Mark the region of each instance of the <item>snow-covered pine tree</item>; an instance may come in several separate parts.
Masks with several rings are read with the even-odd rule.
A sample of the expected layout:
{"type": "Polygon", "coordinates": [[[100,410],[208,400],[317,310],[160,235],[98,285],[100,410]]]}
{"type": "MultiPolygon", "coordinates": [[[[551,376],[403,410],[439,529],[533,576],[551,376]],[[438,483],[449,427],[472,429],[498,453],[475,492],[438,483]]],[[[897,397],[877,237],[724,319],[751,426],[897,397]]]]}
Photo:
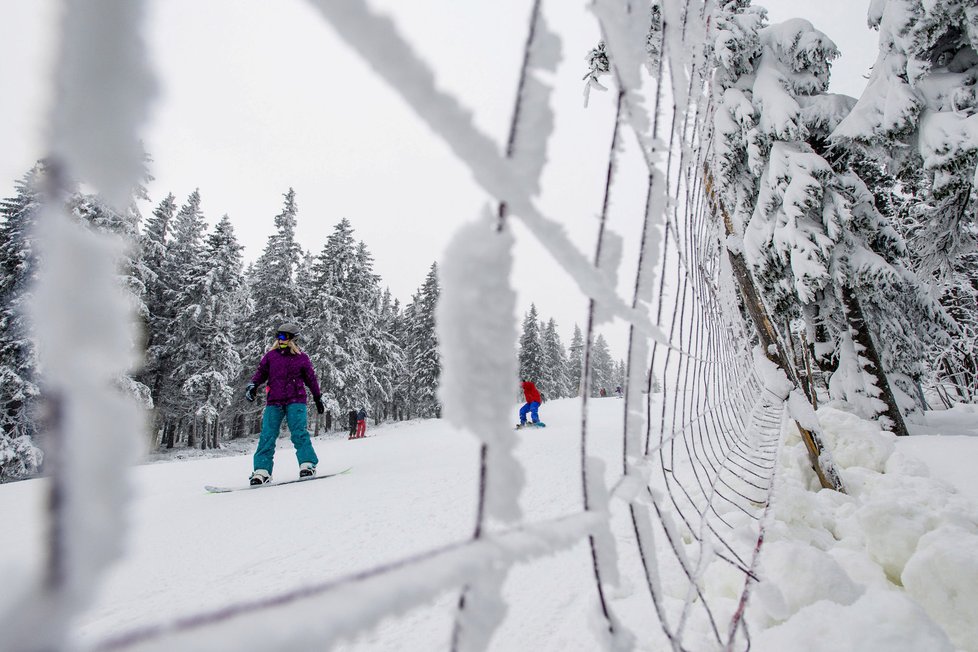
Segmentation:
{"type": "Polygon", "coordinates": [[[583,335],[578,325],[575,323],[572,339],[568,349],[567,364],[568,396],[572,398],[579,396],[581,392],[583,363],[584,343],[583,335]]]}
{"type": "Polygon", "coordinates": [[[615,387],[615,363],[611,355],[609,346],[603,335],[599,334],[593,344],[591,355],[591,396],[600,396],[602,389],[606,395],[613,395],[615,387]]]}
{"type": "Polygon", "coordinates": [[[313,301],[313,297],[315,278],[315,267],[317,256],[312,250],[305,250],[300,247],[302,253],[301,260],[296,270],[296,284],[298,303],[301,307],[301,314],[303,314],[305,319],[309,318],[310,307],[313,301]]]}
{"type": "Polygon", "coordinates": [[[243,343],[244,365],[246,369],[257,364],[262,355],[268,350],[272,336],[279,325],[287,321],[295,322],[301,327],[305,327],[300,292],[297,286],[297,273],[303,259],[302,252],[295,235],[298,208],[294,189],[290,188],[285,194],[283,208],[274,218],[275,231],[268,238],[262,254],[254,264],[249,282],[255,309],[244,326],[243,343]]]}
{"type": "Polygon", "coordinates": [[[766,10],[750,6],[750,0],[725,0],[713,13],[714,30],[708,48],[714,70],[712,87],[714,114],[712,138],[713,155],[711,163],[719,194],[726,212],[732,219],[735,233],[741,234],[754,209],[758,192],[758,180],[761,174],[766,154],[766,143],[758,126],[758,116],[752,101],[751,84],[756,63],[762,51],[759,32],[766,19],[766,10]]]}
{"type": "Polygon", "coordinates": [[[352,266],[347,279],[352,301],[348,332],[356,335],[355,343],[351,337],[351,351],[357,351],[348,377],[348,389],[358,404],[366,408],[376,420],[384,402],[390,397],[389,389],[378,375],[374,354],[380,351],[390,349],[389,343],[378,328],[381,294],[378,275],[373,271],[373,258],[364,242],[359,240],[355,248],[352,266]]]}
{"type": "Polygon", "coordinates": [[[410,356],[408,352],[410,337],[408,326],[408,308],[401,309],[399,301],[395,298],[392,309],[390,328],[393,338],[401,354],[401,366],[394,379],[394,385],[391,406],[391,417],[397,420],[402,420],[410,416],[410,396],[411,392],[410,379],[410,356]]]}
{"type": "Polygon", "coordinates": [[[35,410],[39,394],[37,371],[36,350],[25,315],[30,296],[30,289],[37,273],[34,233],[42,202],[40,186],[45,172],[45,165],[41,161],[15,183],[16,196],[0,200],[0,309],[0,482],[28,477],[37,471],[44,457],[36,442],[35,410]]]}
{"type": "Polygon", "coordinates": [[[370,393],[370,398],[375,414],[385,420],[394,417],[394,405],[399,379],[403,375],[405,366],[404,355],[397,335],[400,321],[399,306],[392,298],[390,290],[386,288],[380,298],[373,326],[367,345],[372,375],[370,379],[373,386],[370,393]]]}
{"type": "Polygon", "coordinates": [[[203,252],[188,280],[185,290],[178,295],[177,313],[173,325],[176,332],[187,335],[176,348],[178,364],[174,371],[175,377],[182,380],[181,391],[199,437],[200,448],[214,448],[219,445],[222,419],[234,396],[236,383],[242,372],[242,363],[234,341],[237,320],[247,311],[248,298],[243,274],[242,247],[237,240],[229,218],[226,214],[207,237],[203,252]]]}
{"type": "Polygon", "coordinates": [[[626,365],[623,359],[619,359],[617,363],[615,363],[615,370],[613,378],[613,383],[616,388],[620,387],[624,393],[626,374],[626,365]]]}
{"type": "MultiPolygon", "coordinates": [[[[162,325],[155,317],[162,312],[163,293],[165,289],[163,281],[163,266],[166,256],[172,220],[177,210],[175,196],[170,192],[153,211],[152,216],[148,219],[140,239],[144,266],[147,272],[145,302],[147,310],[144,320],[146,327],[146,348],[151,348],[162,332],[162,325]]],[[[152,368],[152,361],[148,359],[144,365],[147,371],[152,368]]]]}
{"type": "Polygon", "coordinates": [[[416,416],[441,418],[441,407],[438,398],[438,388],[440,381],[441,365],[435,321],[436,308],[441,291],[436,263],[432,263],[423,285],[418,289],[406,311],[407,333],[407,346],[406,351],[410,390],[411,410],[416,416]]]}
{"type": "Polygon", "coordinates": [[[974,315],[978,306],[978,204],[974,186],[978,155],[978,92],[975,85],[978,69],[978,8],[968,2],[922,3],[909,0],[879,0],[870,6],[869,24],[879,30],[879,53],[866,89],[853,110],[832,135],[833,142],[863,150],[903,180],[910,205],[902,222],[914,265],[924,278],[935,283],[942,306],[956,322],[949,343],[939,341],[930,351],[936,372],[953,387],[971,387],[958,397],[970,401],[978,390],[978,366],[974,344],[977,338],[974,315]]]}
{"type": "MultiPolygon", "coordinates": [[[[95,194],[76,192],[69,197],[67,207],[70,214],[89,225],[96,231],[118,236],[126,249],[119,259],[119,273],[121,282],[128,292],[137,316],[144,321],[148,319],[147,286],[153,274],[144,262],[140,229],[142,219],[137,202],[147,198],[145,187],[139,183],[132,191],[132,195],[122,212],[107,204],[101,196],[95,194]]],[[[147,409],[151,409],[153,405],[150,388],[132,373],[120,378],[120,385],[127,394],[132,396],[147,409]]],[[[132,346],[143,346],[142,342],[134,342],[132,346]]]]}
{"type": "Polygon", "coordinates": [[[193,412],[181,390],[188,376],[187,363],[196,356],[197,335],[191,319],[187,318],[198,306],[202,298],[194,294],[196,276],[200,271],[204,253],[202,240],[206,227],[201,210],[201,195],[195,188],[173,220],[173,237],[168,244],[162,271],[164,313],[161,317],[165,325],[165,335],[154,345],[157,349],[153,356],[160,364],[156,386],[152,388],[158,423],[164,430],[168,448],[184,433],[176,431],[182,424],[189,435],[188,445],[195,445],[193,429],[187,431],[183,419],[193,412]]]}
{"type": "MultiPolygon", "coordinates": [[[[531,303],[530,311],[524,316],[519,344],[519,370],[520,380],[527,380],[537,384],[544,382],[546,361],[540,330],[540,323],[535,305],[531,303]]],[[[544,400],[548,400],[554,397],[540,389],[544,400]]]]}
{"type": "Polygon", "coordinates": [[[544,384],[540,391],[553,398],[563,398],[570,395],[569,383],[567,376],[567,354],[564,346],[560,339],[555,319],[551,318],[542,331],[542,345],[544,356],[544,371],[543,376],[544,384]]]}
{"type": "Polygon", "coordinates": [[[899,264],[900,246],[898,235],[874,207],[872,195],[844,157],[834,158],[835,167],[824,158],[826,138],[853,106],[851,98],[826,94],[830,62],[838,53],[833,43],[806,21],[797,19],[758,30],[760,52],[754,51],[753,71],[734,56],[732,69],[720,63],[732,85],[722,92],[715,133],[718,175],[736,185],[722,193],[726,201],[735,202],[738,223],[754,203],[744,229],[743,251],[775,322],[781,325],[802,314],[807,320],[812,341],[822,343],[817,355],[834,353],[839,371],[833,391],[870,416],[885,412],[897,432],[905,433],[900,410],[883,368],[860,303],[859,290],[886,283],[907,282],[912,276],[899,264]],[[753,185],[730,176],[745,169],[760,175],[757,196],[752,199],[753,185]],[[864,355],[857,357],[851,339],[856,338],[864,355]]]}
{"type": "Polygon", "coordinates": [[[350,221],[343,218],[334,228],[316,259],[313,268],[313,287],[307,313],[306,347],[317,372],[326,403],[340,413],[367,406],[366,376],[367,352],[364,340],[368,322],[364,309],[365,293],[371,289],[362,287],[365,274],[358,270],[357,246],[350,221]]]}

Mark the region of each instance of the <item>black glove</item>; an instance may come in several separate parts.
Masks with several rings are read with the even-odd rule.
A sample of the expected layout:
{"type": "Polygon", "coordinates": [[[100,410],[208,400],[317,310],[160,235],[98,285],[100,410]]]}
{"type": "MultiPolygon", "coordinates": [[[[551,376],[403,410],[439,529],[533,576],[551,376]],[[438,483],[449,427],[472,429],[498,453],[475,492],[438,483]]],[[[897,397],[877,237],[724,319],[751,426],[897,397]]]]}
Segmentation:
{"type": "Polygon", "coordinates": [[[322,400],[321,395],[313,397],[316,407],[318,414],[324,414],[325,410],[324,404],[322,400]]]}
{"type": "Polygon", "coordinates": [[[256,397],[256,383],[250,383],[247,387],[245,393],[245,398],[250,402],[254,402],[256,397]]]}

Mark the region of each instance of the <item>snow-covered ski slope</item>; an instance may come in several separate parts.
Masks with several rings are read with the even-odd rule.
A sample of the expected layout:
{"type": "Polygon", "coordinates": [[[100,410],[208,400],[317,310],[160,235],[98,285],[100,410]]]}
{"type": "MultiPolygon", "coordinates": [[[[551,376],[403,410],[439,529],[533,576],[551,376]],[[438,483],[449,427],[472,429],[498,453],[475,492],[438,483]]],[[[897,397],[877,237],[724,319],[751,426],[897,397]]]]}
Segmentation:
{"type": "MultiPolygon", "coordinates": [[[[475,515],[479,449],[473,438],[434,419],[373,427],[365,440],[315,439],[322,471],[353,467],[353,472],[327,481],[289,485],[264,491],[207,495],[204,484],[239,484],[251,469],[248,455],[145,465],[134,468],[128,549],[76,626],[80,642],[95,646],[126,633],[285,594],[295,589],[341,578],[470,537],[475,515]]],[[[816,490],[800,441],[789,434],[784,442],[758,584],[747,611],[755,650],[978,650],[978,625],[973,606],[978,598],[978,516],[974,500],[927,476],[926,466],[901,449],[936,451],[926,459],[932,476],[953,477],[978,458],[978,437],[963,436],[978,425],[978,415],[966,413],[931,425],[961,437],[917,437],[901,443],[846,412],[825,408],[819,415],[852,497],[816,490]]],[[[503,587],[507,611],[491,642],[492,650],[597,650],[599,622],[589,547],[583,542],[566,552],[512,568],[503,587]]],[[[549,428],[520,431],[517,455],[528,477],[521,503],[527,522],[558,517],[580,511],[579,402],[567,400],[545,404],[541,412],[549,428]]],[[[11,589],[42,561],[41,513],[45,479],[0,486],[0,510],[5,526],[0,548],[4,581],[11,589]]],[[[457,592],[452,591],[352,639],[339,639],[335,650],[449,650],[457,592]]],[[[661,631],[636,573],[636,550],[626,527],[614,527],[623,582],[609,593],[612,609],[637,639],[636,649],[663,649],[661,631]]],[[[380,582],[339,592],[339,604],[322,613],[298,602],[279,608],[276,625],[291,631],[344,614],[342,605],[396,601],[380,582]]],[[[621,399],[591,400],[591,450],[612,466],[620,455],[621,399]]],[[[723,564],[706,564],[700,581],[709,599],[721,605],[739,596],[742,577],[723,564]]],[[[247,649],[250,642],[203,628],[191,637],[197,650],[247,649]]],[[[288,438],[282,438],[276,459],[275,478],[294,477],[299,471],[288,438]]],[[[678,605],[682,586],[666,573],[659,580],[667,597],[678,605]]],[[[714,650],[707,636],[688,631],[685,638],[690,650],[714,650]]],[[[748,524],[731,537],[752,538],[757,530],[748,524]]]]}

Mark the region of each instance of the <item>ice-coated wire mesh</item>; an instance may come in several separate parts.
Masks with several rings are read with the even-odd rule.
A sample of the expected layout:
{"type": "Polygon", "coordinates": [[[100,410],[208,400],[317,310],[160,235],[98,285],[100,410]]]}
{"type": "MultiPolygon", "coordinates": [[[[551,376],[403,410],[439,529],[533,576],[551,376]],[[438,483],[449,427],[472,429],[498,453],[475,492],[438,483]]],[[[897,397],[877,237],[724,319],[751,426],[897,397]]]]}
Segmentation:
{"type": "MultiPolygon", "coordinates": [[[[481,439],[478,518],[473,538],[343,578],[321,581],[193,617],[123,633],[94,647],[98,649],[174,650],[219,646],[228,631],[266,650],[313,644],[319,648],[369,630],[384,618],[404,612],[447,591],[458,591],[453,649],[486,649],[500,619],[490,612],[501,602],[501,584],[514,565],[586,543],[591,554],[579,559],[593,570],[598,637],[608,649],[629,649],[637,644],[678,650],[747,649],[749,638],[743,614],[756,569],[783,421],[783,398],[766,389],[757,372],[722,246],[724,239],[699,174],[704,155],[698,136],[708,106],[686,99],[705,95],[698,70],[707,23],[703,2],[662,2],[663,32],[662,55],[652,77],[642,78],[646,42],[635,43],[641,2],[597,0],[593,8],[608,46],[618,98],[598,244],[591,263],[535,205],[533,194],[543,159],[520,161],[518,152],[544,152],[550,129],[533,128],[552,124],[545,87],[536,82],[532,71],[552,65],[554,50],[542,41],[551,38],[542,22],[539,0],[533,2],[510,139],[503,155],[454,98],[437,88],[433,74],[390,20],[375,13],[364,0],[309,0],[310,5],[370,64],[453,151],[500,206],[496,216],[486,220],[503,239],[477,264],[510,265],[508,219],[520,219],[591,300],[588,321],[580,435],[582,509],[579,513],[540,522],[524,521],[518,506],[521,476],[504,407],[495,407],[507,369],[492,362],[515,359],[515,337],[497,337],[488,342],[443,338],[446,374],[457,365],[485,365],[486,374],[458,374],[457,391],[487,405],[473,433],[481,439]],[[638,141],[649,178],[642,230],[629,236],[641,241],[632,301],[622,300],[601,268],[609,192],[614,188],[617,141],[629,133],[638,141]],[[588,371],[596,328],[613,317],[623,318],[630,328],[620,467],[605,471],[606,460],[593,453],[596,435],[588,423],[588,371]],[[626,616],[607,590],[623,576],[643,579],[626,616]],[[302,627],[283,627],[291,616],[302,627]]],[[[500,311],[512,304],[507,274],[472,275],[469,286],[447,283],[443,300],[464,310],[483,292],[506,296],[500,311]]],[[[474,241],[488,236],[475,230],[458,235],[474,241]]],[[[439,328],[458,328],[449,311],[439,328]]]]}

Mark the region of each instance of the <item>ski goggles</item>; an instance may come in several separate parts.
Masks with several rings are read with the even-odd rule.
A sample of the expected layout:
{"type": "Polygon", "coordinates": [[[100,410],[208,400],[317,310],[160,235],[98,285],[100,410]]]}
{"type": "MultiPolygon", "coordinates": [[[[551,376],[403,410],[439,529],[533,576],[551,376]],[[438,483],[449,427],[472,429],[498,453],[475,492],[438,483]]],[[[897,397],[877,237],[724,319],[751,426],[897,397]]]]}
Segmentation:
{"type": "Polygon", "coordinates": [[[280,341],[287,341],[293,339],[294,335],[290,333],[278,332],[276,335],[276,339],[280,341]]]}

